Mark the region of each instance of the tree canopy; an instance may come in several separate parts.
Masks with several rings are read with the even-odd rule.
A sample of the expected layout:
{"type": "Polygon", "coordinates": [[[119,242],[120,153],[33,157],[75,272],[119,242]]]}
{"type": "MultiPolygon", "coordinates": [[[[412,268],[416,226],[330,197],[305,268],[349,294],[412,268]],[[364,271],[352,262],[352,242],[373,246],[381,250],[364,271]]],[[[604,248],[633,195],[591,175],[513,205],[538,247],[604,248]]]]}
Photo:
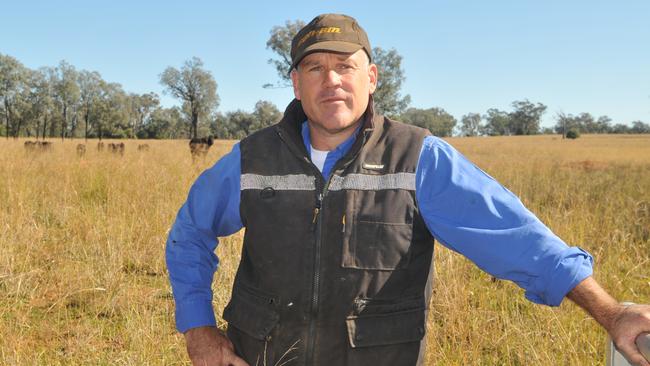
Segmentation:
{"type": "Polygon", "coordinates": [[[216,91],[218,85],[210,72],[204,69],[202,60],[194,56],[192,59],[186,61],[180,69],[169,67],[160,75],[160,81],[162,85],[166,87],[165,91],[175,97],[183,101],[183,110],[188,116],[191,124],[190,133],[193,139],[197,137],[199,119],[206,119],[217,107],[219,103],[219,98],[216,91]]]}

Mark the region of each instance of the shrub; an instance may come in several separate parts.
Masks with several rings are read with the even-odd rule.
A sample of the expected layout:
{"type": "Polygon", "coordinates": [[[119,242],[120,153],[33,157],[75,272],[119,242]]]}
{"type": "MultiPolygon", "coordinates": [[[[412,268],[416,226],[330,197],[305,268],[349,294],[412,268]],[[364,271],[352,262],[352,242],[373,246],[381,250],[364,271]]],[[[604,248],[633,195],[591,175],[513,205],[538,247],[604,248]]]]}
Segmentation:
{"type": "Polygon", "coordinates": [[[574,129],[570,129],[572,130],[567,131],[566,136],[566,138],[572,139],[576,139],[576,138],[580,137],[580,133],[576,130],[574,129]]]}

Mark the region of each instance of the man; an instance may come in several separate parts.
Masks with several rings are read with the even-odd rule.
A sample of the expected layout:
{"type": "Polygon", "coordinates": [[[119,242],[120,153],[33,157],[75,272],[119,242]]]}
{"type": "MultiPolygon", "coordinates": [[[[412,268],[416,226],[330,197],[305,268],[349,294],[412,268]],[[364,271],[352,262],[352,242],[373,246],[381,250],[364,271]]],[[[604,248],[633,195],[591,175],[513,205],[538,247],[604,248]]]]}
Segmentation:
{"type": "Polygon", "coordinates": [[[292,81],[296,98],[287,108],[281,123],[250,135],[197,179],[171,230],[167,244],[167,260],[177,308],[176,319],[178,329],[185,334],[189,356],[195,365],[419,365],[423,363],[426,307],[431,293],[430,271],[434,238],[464,255],[495,276],[511,280],[526,290],[528,300],[557,307],[565,295],[588,311],[609,332],[631,361],[648,366],[633,344],[639,333],[650,331],[650,310],[648,306],[622,307],[592,279],[592,256],[578,248],[567,246],[526,209],[518,199],[447,144],[421,129],[389,120],[374,113],[371,96],[377,85],[378,69],[371,61],[371,48],[365,32],[352,17],[328,14],[316,17],[295,36],[292,43],[292,81]],[[246,227],[242,257],[230,301],[223,314],[229,324],[227,338],[216,329],[212,305],[211,281],[218,261],[215,255],[216,237],[231,234],[246,227]]]}

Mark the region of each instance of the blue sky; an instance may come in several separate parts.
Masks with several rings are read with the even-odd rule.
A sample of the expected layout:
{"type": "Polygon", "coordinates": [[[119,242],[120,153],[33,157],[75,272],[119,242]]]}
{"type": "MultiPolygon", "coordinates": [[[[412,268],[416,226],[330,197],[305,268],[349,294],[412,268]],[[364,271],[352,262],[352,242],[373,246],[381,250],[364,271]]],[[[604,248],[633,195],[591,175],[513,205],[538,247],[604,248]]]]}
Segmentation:
{"type": "Polygon", "coordinates": [[[373,46],[396,49],[402,55],[406,78],[402,93],[411,94],[412,106],[420,108],[442,107],[458,118],[469,112],[485,113],[488,108],[508,110],[514,100],[528,99],[549,106],[542,125],[552,126],[555,112],[573,113],[589,112],[596,116],[609,115],[615,123],[629,123],[635,120],[650,121],[650,1],[549,0],[401,1],[330,1],[326,2],[290,1],[249,2],[245,1],[43,1],[5,1],[0,8],[0,53],[11,55],[28,67],[54,66],[64,59],[79,69],[98,71],[105,80],[120,83],[127,92],[157,92],[167,107],[179,102],[163,94],[158,75],[168,66],[180,67],[184,61],[194,56],[201,58],[218,83],[221,112],[239,109],[251,111],[257,100],[270,100],[282,110],[293,96],[290,89],[262,89],[263,84],[278,81],[275,71],[266,61],[274,55],[265,46],[271,28],[290,19],[310,20],[319,13],[338,12],[354,16],[366,30],[373,46]]]}

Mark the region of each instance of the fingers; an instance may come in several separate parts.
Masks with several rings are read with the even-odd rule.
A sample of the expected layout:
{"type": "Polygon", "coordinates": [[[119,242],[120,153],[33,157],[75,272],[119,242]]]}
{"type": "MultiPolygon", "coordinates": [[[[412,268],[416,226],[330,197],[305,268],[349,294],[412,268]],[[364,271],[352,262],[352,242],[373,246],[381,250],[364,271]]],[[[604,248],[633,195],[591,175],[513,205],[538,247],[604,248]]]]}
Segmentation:
{"type": "Polygon", "coordinates": [[[650,366],[650,362],[648,362],[645,358],[638,350],[634,342],[625,342],[620,345],[616,345],[618,349],[623,355],[632,365],[639,366],[650,366]]]}

